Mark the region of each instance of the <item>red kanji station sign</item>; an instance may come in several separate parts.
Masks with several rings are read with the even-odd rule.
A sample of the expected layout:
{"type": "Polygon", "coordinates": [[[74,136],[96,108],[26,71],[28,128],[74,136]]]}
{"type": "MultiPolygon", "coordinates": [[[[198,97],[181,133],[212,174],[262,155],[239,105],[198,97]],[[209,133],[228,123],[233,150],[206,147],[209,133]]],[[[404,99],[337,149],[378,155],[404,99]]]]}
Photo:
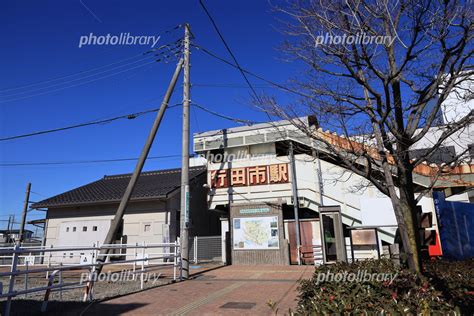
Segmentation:
{"type": "Polygon", "coordinates": [[[226,188],[230,186],[247,186],[267,184],[289,183],[288,168],[288,164],[284,163],[285,164],[278,164],[237,168],[216,170],[210,171],[211,185],[212,188],[226,188]]]}

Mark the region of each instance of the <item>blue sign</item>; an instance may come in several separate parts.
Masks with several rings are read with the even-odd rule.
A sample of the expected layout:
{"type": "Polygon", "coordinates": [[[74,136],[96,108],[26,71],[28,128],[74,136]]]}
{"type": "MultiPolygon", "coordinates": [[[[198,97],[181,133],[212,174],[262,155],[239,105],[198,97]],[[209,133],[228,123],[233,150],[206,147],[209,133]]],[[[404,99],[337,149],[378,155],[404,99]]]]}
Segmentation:
{"type": "Polygon", "coordinates": [[[434,190],[433,195],[436,213],[438,220],[440,238],[443,255],[445,257],[457,260],[462,260],[472,258],[474,257],[474,204],[459,202],[454,202],[446,201],[443,192],[435,191],[434,190]]]}

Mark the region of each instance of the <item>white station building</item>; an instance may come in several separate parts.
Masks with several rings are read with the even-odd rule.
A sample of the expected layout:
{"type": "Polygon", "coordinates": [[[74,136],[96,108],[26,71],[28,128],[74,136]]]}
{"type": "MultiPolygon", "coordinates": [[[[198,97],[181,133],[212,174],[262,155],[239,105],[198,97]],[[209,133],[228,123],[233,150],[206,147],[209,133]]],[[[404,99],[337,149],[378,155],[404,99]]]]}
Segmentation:
{"type": "MultiPolygon", "coordinates": [[[[390,245],[394,243],[397,225],[390,200],[363,178],[338,166],[317,142],[303,133],[290,121],[277,122],[205,132],[194,135],[194,151],[207,159],[208,204],[210,210],[221,213],[222,238],[224,243],[224,262],[235,264],[294,264],[298,262],[297,250],[292,167],[289,152],[291,142],[294,149],[298,214],[300,225],[301,260],[305,263],[329,263],[337,261],[381,256],[384,250],[383,245],[390,245]]],[[[449,193],[463,193],[452,198],[468,202],[472,195],[465,183],[472,183],[473,167],[468,165],[457,171],[465,181],[440,181],[437,187],[449,193]]],[[[413,176],[420,189],[430,186],[430,165],[420,165],[413,176]]],[[[446,143],[447,148],[457,151],[468,147],[474,138],[469,128],[462,137],[457,137],[457,142],[446,143]],[[459,145],[460,138],[466,142],[459,145]]],[[[423,213],[434,213],[433,199],[425,196],[420,203],[423,213]]],[[[304,124],[311,126],[311,117],[303,118],[304,124]]],[[[328,137],[340,137],[334,134],[320,131],[328,137]]],[[[436,230],[436,219],[431,230],[436,230]]]]}

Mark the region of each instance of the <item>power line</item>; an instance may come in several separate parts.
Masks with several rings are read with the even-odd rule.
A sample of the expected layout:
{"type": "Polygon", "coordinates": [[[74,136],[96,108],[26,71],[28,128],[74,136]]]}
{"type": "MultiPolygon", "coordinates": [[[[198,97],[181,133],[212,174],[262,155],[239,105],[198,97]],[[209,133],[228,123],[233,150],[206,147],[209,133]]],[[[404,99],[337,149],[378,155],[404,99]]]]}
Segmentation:
{"type": "MultiPolygon", "coordinates": [[[[291,93],[307,98],[311,98],[311,97],[305,94],[277,83],[263,77],[250,71],[243,68],[240,68],[243,72],[260,80],[268,83],[269,84],[291,93]]],[[[194,44],[190,44],[197,49],[218,60],[235,68],[239,69],[239,67],[235,64],[221,57],[207,49],[199,45],[194,44]]]]}
{"type": "Polygon", "coordinates": [[[205,6],[202,0],[199,1],[199,2],[201,6],[210,20],[214,28],[218,34],[226,49],[228,51],[232,58],[235,64],[245,80],[247,84],[252,91],[255,97],[259,102],[259,103],[263,103],[262,102],[256,91],[248,79],[245,73],[241,67],[232,51],[229,46],[225,40],[216,23],[210,13],[205,6]]]}
{"type": "MultiPolygon", "coordinates": [[[[5,141],[36,136],[46,134],[63,131],[84,127],[88,126],[105,124],[113,122],[122,119],[126,119],[130,120],[145,115],[156,112],[160,109],[158,108],[151,109],[134,113],[126,114],[118,116],[76,124],[52,129],[45,130],[24,134],[0,138],[0,142],[5,141]]],[[[250,125],[255,124],[260,122],[253,121],[244,119],[234,118],[217,112],[209,109],[192,101],[191,105],[196,107],[208,113],[221,118],[235,122],[241,124],[250,125]]],[[[168,108],[172,108],[182,105],[180,103],[169,106],[168,108]]]]}
{"type": "Polygon", "coordinates": [[[75,84],[51,90],[45,91],[38,93],[21,97],[10,99],[0,101],[0,103],[4,103],[9,102],[20,100],[37,96],[51,93],[59,91],[70,88],[79,86],[93,82],[113,76],[138,68],[152,64],[161,61],[161,59],[155,61],[155,60],[133,67],[129,68],[113,73],[107,75],[82,82],[75,84]]]}
{"type": "Polygon", "coordinates": [[[153,62],[150,62],[133,67],[104,76],[97,78],[92,79],[87,81],[76,84],[71,85],[55,89],[42,92],[31,95],[10,99],[0,101],[0,103],[4,103],[16,101],[33,97],[42,95],[59,91],[70,88],[76,87],[103,79],[128,71],[148,65],[155,63],[155,61],[151,61],[153,62]]]}
{"type": "MultiPolygon", "coordinates": [[[[202,87],[221,88],[242,88],[249,89],[248,85],[236,84],[229,84],[211,83],[193,83],[192,86],[195,87],[202,87]]],[[[274,88],[274,86],[270,85],[254,85],[254,87],[261,88],[274,88]]]]}
{"type": "Polygon", "coordinates": [[[132,65],[146,60],[150,61],[152,56],[148,56],[144,57],[142,56],[143,58],[120,65],[94,73],[81,77],[62,82],[57,83],[42,87],[35,88],[30,90],[23,91],[10,94],[1,97],[6,97],[8,98],[13,96],[20,95],[37,91],[42,91],[40,90],[48,89],[60,86],[65,84],[74,82],[89,78],[105,73],[109,72],[113,70],[122,68],[126,66],[132,65]]]}
{"type": "MultiPolygon", "coordinates": [[[[29,137],[51,133],[73,129],[87,126],[110,123],[117,120],[124,119],[134,119],[140,116],[159,111],[159,108],[156,108],[143,111],[114,117],[101,120],[97,120],[78,124],[52,129],[34,132],[25,134],[12,136],[8,137],[0,138],[0,141],[6,141],[16,139],[29,137]]],[[[180,103],[167,107],[172,108],[181,105],[180,103]]]]}
{"type": "Polygon", "coordinates": [[[192,105],[208,113],[221,118],[235,122],[240,124],[251,125],[259,123],[259,122],[252,121],[248,120],[235,118],[216,112],[205,107],[194,102],[193,101],[192,105]]]}
{"type": "MultiPolygon", "coordinates": [[[[63,161],[38,162],[26,162],[10,163],[6,163],[0,164],[1,167],[28,166],[32,166],[53,165],[62,165],[81,164],[102,163],[115,162],[134,161],[139,158],[118,158],[116,159],[109,159],[87,160],[63,161]]],[[[176,158],[181,157],[180,153],[175,155],[171,155],[153,156],[148,157],[147,159],[157,159],[172,158],[176,158]]]]}
{"type": "MultiPolygon", "coordinates": [[[[28,90],[2,96],[8,98],[16,95],[20,95],[33,92],[51,88],[59,86],[92,77],[109,72],[113,70],[122,68],[126,66],[132,65],[146,60],[150,60],[155,58],[155,56],[159,56],[171,53],[173,52],[164,51],[154,56],[143,56],[147,54],[140,54],[139,56],[144,57],[140,59],[123,64],[88,75],[58,83],[28,90]]],[[[105,68],[115,64],[119,64],[122,62],[116,62],[107,66],[99,67],[100,68],[105,68]]],[[[180,47],[179,46],[173,47],[174,52],[179,52],[175,50],[180,47]]],[[[157,60],[161,62],[161,59],[157,60]]],[[[92,72],[90,71],[84,71],[87,72],[92,72]]]]}
{"type": "Polygon", "coordinates": [[[131,60],[144,55],[141,53],[136,55],[135,55],[109,64],[97,67],[66,75],[33,83],[24,85],[23,86],[19,86],[12,88],[0,90],[0,93],[3,94],[8,91],[20,90],[21,89],[32,87],[40,85],[47,83],[53,82],[67,78],[73,77],[78,75],[87,73],[91,72],[105,68],[131,60]]]}
{"type": "MultiPolygon", "coordinates": [[[[126,61],[143,55],[143,53],[140,53],[140,54],[121,60],[118,61],[107,65],[101,66],[86,70],[76,73],[61,76],[54,78],[36,82],[20,86],[13,87],[0,90],[1,93],[8,91],[16,90],[29,87],[38,85],[51,82],[62,79],[74,76],[79,74],[86,73],[100,69],[126,61]]],[[[161,31],[161,35],[164,35],[172,32],[182,27],[182,26],[183,25],[179,24],[177,26],[173,27],[162,32],[161,31]]]]}
{"type": "MultiPolygon", "coordinates": [[[[105,124],[113,122],[122,119],[127,119],[131,120],[141,116],[155,112],[159,111],[159,108],[155,108],[153,109],[145,110],[140,112],[132,113],[99,120],[96,120],[58,128],[40,131],[24,134],[1,138],[0,137],[0,141],[5,141],[36,136],[46,134],[63,131],[89,126],[105,124]]],[[[259,122],[231,117],[221,113],[212,110],[206,107],[196,103],[192,101],[191,105],[204,111],[212,115],[241,124],[248,125],[258,124],[259,122]]],[[[169,106],[168,108],[172,108],[182,105],[180,103],[169,106]]],[[[9,164],[0,164],[0,166],[9,166],[9,164]]]]}

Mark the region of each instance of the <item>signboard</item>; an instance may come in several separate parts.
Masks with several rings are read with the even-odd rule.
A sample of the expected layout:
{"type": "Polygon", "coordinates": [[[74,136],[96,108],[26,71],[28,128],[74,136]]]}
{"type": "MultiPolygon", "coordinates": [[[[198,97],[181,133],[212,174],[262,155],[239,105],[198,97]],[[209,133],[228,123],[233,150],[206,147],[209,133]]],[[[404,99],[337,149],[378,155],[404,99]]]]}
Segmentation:
{"type": "Polygon", "coordinates": [[[377,245],[377,236],[376,229],[355,229],[351,231],[352,245],[355,246],[377,245]]]}
{"type": "Polygon", "coordinates": [[[35,264],[35,256],[29,255],[31,256],[25,256],[24,261],[25,261],[25,265],[31,266],[35,264]]]}
{"type": "Polygon", "coordinates": [[[278,216],[271,216],[267,217],[255,217],[233,218],[233,246],[234,250],[243,250],[266,249],[279,249],[278,220],[278,216]]]}
{"type": "Polygon", "coordinates": [[[285,164],[278,164],[259,166],[246,167],[227,169],[216,170],[210,171],[210,183],[212,188],[225,188],[231,186],[248,186],[266,184],[289,183],[288,168],[288,164],[284,163],[285,164]]]}
{"type": "Polygon", "coordinates": [[[85,255],[80,255],[80,264],[92,264],[94,263],[93,254],[89,254],[85,255]]]}
{"type": "Polygon", "coordinates": [[[137,253],[136,255],[136,259],[141,261],[137,261],[137,264],[140,265],[142,264],[143,261],[143,265],[149,265],[149,263],[148,258],[149,258],[148,254],[137,253]],[[146,260],[141,260],[141,259],[145,259],[146,260]]]}
{"type": "Polygon", "coordinates": [[[242,209],[238,212],[241,214],[255,214],[270,213],[270,209],[268,208],[255,208],[251,209],[242,209]]]}
{"type": "Polygon", "coordinates": [[[186,185],[185,188],[185,201],[184,218],[185,226],[188,227],[189,223],[189,185],[186,185]]]}

